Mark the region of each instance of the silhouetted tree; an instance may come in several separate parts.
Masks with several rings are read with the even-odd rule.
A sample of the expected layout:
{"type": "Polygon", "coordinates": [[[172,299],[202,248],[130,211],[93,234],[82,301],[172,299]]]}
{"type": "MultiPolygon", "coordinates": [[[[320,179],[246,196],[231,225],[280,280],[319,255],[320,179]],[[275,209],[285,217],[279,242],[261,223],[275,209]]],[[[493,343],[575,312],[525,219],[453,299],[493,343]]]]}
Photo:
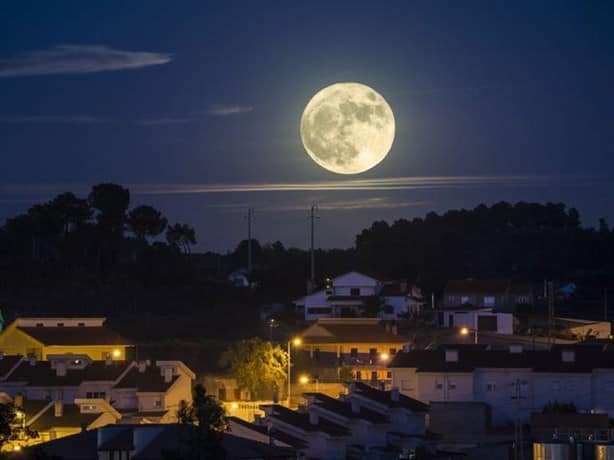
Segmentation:
{"type": "Polygon", "coordinates": [[[128,213],[127,220],[127,224],[131,232],[141,241],[145,242],[147,237],[153,237],[157,236],[163,232],[167,225],[167,219],[162,216],[161,212],[148,205],[142,205],[133,209],[128,213]]]}
{"type": "Polygon", "coordinates": [[[50,203],[50,207],[57,216],[60,223],[61,223],[64,235],[65,236],[75,228],[83,224],[89,220],[92,215],[92,211],[86,199],[80,199],[70,192],[66,192],[55,197],[50,203]]]}
{"type": "Polygon", "coordinates": [[[91,207],[97,210],[96,219],[98,224],[104,232],[115,233],[122,233],[125,220],[125,214],[130,202],[130,194],[129,190],[119,185],[110,183],[105,183],[93,186],[88,198],[89,203],[91,207]]]}
{"type": "Polygon", "coordinates": [[[196,244],[195,231],[190,225],[177,223],[173,225],[171,225],[167,228],[166,237],[168,243],[173,247],[181,250],[187,254],[191,254],[191,246],[196,244]]]}

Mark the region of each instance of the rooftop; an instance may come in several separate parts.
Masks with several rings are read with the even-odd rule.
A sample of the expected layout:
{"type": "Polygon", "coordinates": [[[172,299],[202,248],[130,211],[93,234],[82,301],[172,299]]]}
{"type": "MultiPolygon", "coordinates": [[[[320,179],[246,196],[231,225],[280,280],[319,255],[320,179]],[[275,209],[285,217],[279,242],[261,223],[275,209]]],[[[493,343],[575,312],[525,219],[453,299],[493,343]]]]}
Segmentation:
{"type": "Polygon", "coordinates": [[[388,331],[380,324],[378,320],[364,319],[341,319],[337,321],[324,321],[318,320],[318,322],[307,328],[302,335],[304,342],[308,344],[323,343],[388,343],[403,344],[409,341],[405,338],[394,334],[388,331]]]}
{"type": "Polygon", "coordinates": [[[130,341],[104,326],[58,326],[24,327],[18,326],[17,329],[27,334],[47,346],[57,345],[68,346],[91,345],[131,345],[130,341]]]}
{"type": "Polygon", "coordinates": [[[374,401],[392,408],[397,407],[408,409],[414,412],[429,412],[429,405],[415,399],[399,393],[393,395],[393,391],[387,391],[379,390],[363,383],[359,382],[354,382],[350,384],[352,386],[353,390],[351,394],[358,394],[374,401]]]}
{"type": "Polygon", "coordinates": [[[342,437],[347,436],[351,433],[344,427],[334,423],[320,417],[317,424],[311,423],[309,414],[291,410],[283,406],[276,404],[263,406],[261,407],[268,407],[272,409],[272,415],[274,418],[308,432],[322,432],[334,437],[342,437]]]}

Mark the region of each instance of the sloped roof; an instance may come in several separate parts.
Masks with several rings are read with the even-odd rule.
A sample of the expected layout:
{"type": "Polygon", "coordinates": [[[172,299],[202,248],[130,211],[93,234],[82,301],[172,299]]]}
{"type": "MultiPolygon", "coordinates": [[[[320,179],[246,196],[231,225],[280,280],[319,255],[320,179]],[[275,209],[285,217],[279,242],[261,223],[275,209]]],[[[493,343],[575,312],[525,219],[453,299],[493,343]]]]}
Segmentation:
{"type": "Polygon", "coordinates": [[[413,350],[396,354],[389,366],[393,368],[407,367],[416,368],[417,372],[471,372],[477,368],[521,368],[532,369],[536,372],[551,372],[590,373],[593,369],[605,368],[614,369],[614,352],[601,348],[568,345],[552,348],[548,350],[524,350],[519,353],[512,353],[507,350],[492,350],[477,346],[454,345],[433,350],[413,350]],[[458,350],[458,361],[445,361],[445,348],[458,350]],[[566,350],[575,350],[575,359],[569,363],[562,360],[562,352],[566,350]]]}
{"type": "Polygon", "coordinates": [[[399,393],[397,400],[393,399],[391,391],[386,391],[378,390],[361,382],[353,382],[352,384],[354,393],[357,393],[364,397],[385,405],[389,407],[399,407],[408,409],[414,412],[429,412],[429,405],[415,399],[399,393]]]}
{"type": "Polygon", "coordinates": [[[53,403],[47,410],[30,425],[30,428],[37,431],[48,431],[54,427],[71,428],[75,427],[79,428],[83,426],[88,426],[100,416],[100,413],[81,413],[79,406],[72,404],[63,404],[63,415],[57,418],[55,415],[53,403]]]}
{"type": "Polygon", "coordinates": [[[276,404],[270,405],[273,409],[273,417],[283,422],[308,432],[322,432],[334,437],[347,436],[350,434],[347,428],[320,417],[318,419],[318,423],[314,424],[310,423],[310,418],[309,414],[291,410],[283,406],[276,404]]]}
{"type": "Polygon", "coordinates": [[[123,361],[114,361],[107,365],[105,361],[94,361],[83,369],[66,369],[66,376],[58,376],[55,369],[51,369],[51,361],[38,361],[32,366],[29,361],[23,361],[8,377],[5,381],[12,382],[25,382],[30,386],[78,386],[84,381],[115,381],[126,369],[131,363],[123,361]]]}
{"type": "Polygon", "coordinates": [[[351,402],[336,399],[322,393],[304,393],[305,396],[309,397],[313,397],[318,401],[315,403],[325,409],[338,414],[344,417],[354,419],[362,419],[374,423],[387,423],[390,418],[361,406],[359,412],[353,412],[351,402]]]}
{"type": "Polygon", "coordinates": [[[70,346],[87,345],[130,345],[133,343],[105,326],[99,327],[49,327],[17,327],[16,329],[21,331],[29,335],[47,346],[56,345],[70,346]]]}
{"type": "Polygon", "coordinates": [[[8,356],[4,355],[0,360],[0,377],[4,376],[23,358],[18,355],[12,355],[8,356]]]}
{"type": "Polygon", "coordinates": [[[134,368],[119,382],[113,388],[135,388],[141,392],[155,392],[164,393],[169,389],[178,378],[175,374],[169,383],[165,382],[163,376],[161,375],[160,368],[152,366],[147,366],[144,372],[140,372],[138,368],[134,368]]]}
{"type": "Polygon", "coordinates": [[[306,334],[310,329],[315,333],[312,335],[303,335],[304,342],[308,344],[325,343],[397,343],[402,344],[408,341],[406,338],[393,334],[377,323],[368,321],[362,322],[358,321],[350,322],[352,321],[345,322],[333,323],[319,322],[304,331],[306,334]],[[319,328],[323,329],[322,335],[318,335],[319,328]]]}

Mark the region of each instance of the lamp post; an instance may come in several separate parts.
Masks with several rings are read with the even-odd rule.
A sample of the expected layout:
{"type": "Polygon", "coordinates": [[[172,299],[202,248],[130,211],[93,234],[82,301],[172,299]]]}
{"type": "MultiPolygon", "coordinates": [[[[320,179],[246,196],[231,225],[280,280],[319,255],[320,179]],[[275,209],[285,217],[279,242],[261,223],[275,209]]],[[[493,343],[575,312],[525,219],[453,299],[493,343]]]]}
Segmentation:
{"type": "Polygon", "coordinates": [[[291,400],[291,345],[294,345],[296,348],[302,344],[302,338],[297,337],[287,342],[288,367],[287,372],[287,386],[288,384],[287,392],[287,402],[288,408],[290,408],[291,400]]]}
{"type": "Polygon", "coordinates": [[[478,344],[478,332],[477,328],[474,329],[466,327],[462,327],[460,330],[460,334],[466,336],[467,334],[468,336],[470,332],[473,332],[474,338],[474,344],[478,344]]]}

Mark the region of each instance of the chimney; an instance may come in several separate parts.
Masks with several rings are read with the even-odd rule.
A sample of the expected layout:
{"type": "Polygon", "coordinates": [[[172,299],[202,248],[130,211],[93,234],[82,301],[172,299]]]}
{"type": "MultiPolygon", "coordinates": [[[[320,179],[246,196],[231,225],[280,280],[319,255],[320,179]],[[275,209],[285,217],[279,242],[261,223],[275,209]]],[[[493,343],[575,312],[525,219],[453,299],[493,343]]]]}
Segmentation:
{"type": "Polygon", "coordinates": [[[314,411],[310,411],[309,414],[309,423],[312,425],[318,425],[319,421],[319,417],[318,416],[314,411]]]}
{"type": "Polygon", "coordinates": [[[575,350],[563,350],[561,353],[561,358],[562,362],[569,362],[567,363],[575,362],[575,350]]]}
{"type": "Polygon", "coordinates": [[[396,402],[398,402],[400,397],[399,387],[393,387],[390,391],[390,395],[391,401],[396,402]]]}
{"type": "Polygon", "coordinates": [[[62,417],[63,415],[63,404],[62,400],[56,400],[54,403],[54,416],[57,417],[62,417]]]}
{"type": "Polygon", "coordinates": [[[173,369],[170,367],[165,367],[163,370],[163,375],[165,384],[166,383],[170,383],[172,379],[173,375],[173,369]]]}
{"type": "Polygon", "coordinates": [[[459,357],[458,350],[454,349],[447,349],[449,350],[445,350],[445,361],[448,362],[457,362],[459,361],[459,357]]]}
{"type": "Polygon", "coordinates": [[[19,394],[18,394],[14,396],[13,402],[14,406],[19,407],[23,407],[23,402],[24,400],[23,395],[19,394]]]}
{"type": "Polygon", "coordinates": [[[34,355],[30,355],[29,358],[29,363],[31,366],[35,366],[36,364],[36,357],[34,355]]]}
{"type": "Polygon", "coordinates": [[[55,365],[56,372],[56,376],[61,377],[66,376],[66,362],[62,361],[57,361],[55,365]]]}
{"type": "Polygon", "coordinates": [[[144,373],[146,370],[147,366],[147,362],[146,361],[142,361],[138,363],[138,370],[140,373],[144,373]]]}

